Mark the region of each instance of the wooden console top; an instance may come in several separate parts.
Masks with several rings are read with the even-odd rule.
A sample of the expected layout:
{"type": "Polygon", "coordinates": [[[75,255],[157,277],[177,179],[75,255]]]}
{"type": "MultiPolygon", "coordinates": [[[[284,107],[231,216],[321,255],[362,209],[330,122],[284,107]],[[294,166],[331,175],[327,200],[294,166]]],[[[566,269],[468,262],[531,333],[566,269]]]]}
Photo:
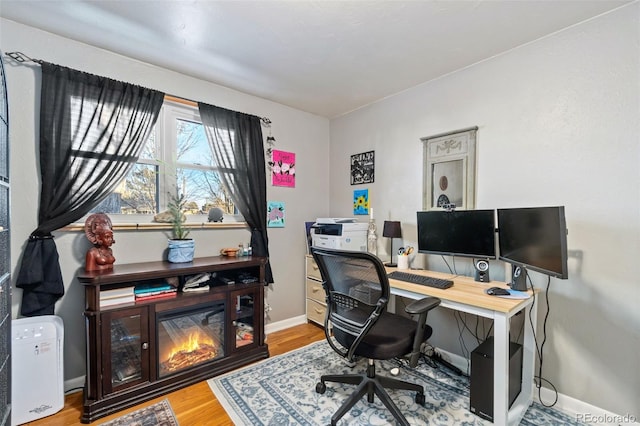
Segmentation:
{"type": "MultiPolygon", "coordinates": [[[[166,277],[170,275],[187,275],[231,269],[262,265],[266,264],[266,258],[254,256],[242,257],[213,256],[209,257],[195,258],[192,262],[180,263],[172,263],[165,261],[158,261],[124,264],[115,264],[112,270],[104,271],[81,271],[77,277],[80,283],[91,286],[92,285],[112,284],[139,280],[143,280],[166,277]]],[[[265,281],[263,276],[260,281],[265,281]]]]}

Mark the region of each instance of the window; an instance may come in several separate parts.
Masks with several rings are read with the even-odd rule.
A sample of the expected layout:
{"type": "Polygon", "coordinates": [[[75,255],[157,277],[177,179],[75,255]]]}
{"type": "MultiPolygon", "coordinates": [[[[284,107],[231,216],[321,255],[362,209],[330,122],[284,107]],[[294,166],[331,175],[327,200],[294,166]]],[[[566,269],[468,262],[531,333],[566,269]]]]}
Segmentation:
{"type": "Polygon", "coordinates": [[[155,127],[144,147],[137,162],[128,175],[118,186],[113,193],[91,212],[107,212],[114,222],[150,222],[154,215],[167,209],[170,194],[184,194],[187,200],[185,212],[187,222],[198,223],[208,222],[210,217],[214,222],[222,213],[224,222],[244,221],[237,216],[237,210],[223,186],[196,106],[165,100],[155,127]]]}

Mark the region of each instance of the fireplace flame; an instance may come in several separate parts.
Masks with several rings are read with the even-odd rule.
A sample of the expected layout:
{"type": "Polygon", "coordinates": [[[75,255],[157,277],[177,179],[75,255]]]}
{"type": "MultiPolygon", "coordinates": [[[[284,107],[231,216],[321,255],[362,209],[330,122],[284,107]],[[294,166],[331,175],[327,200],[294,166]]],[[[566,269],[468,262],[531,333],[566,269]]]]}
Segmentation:
{"type": "Polygon", "coordinates": [[[202,347],[209,347],[214,346],[213,340],[209,337],[198,332],[188,335],[190,336],[181,343],[174,346],[169,355],[167,359],[170,359],[179,353],[189,353],[194,352],[198,350],[202,347]]]}
{"type": "Polygon", "coordinates": [[[215,358],[218,354],[218,349],[212,338],[202,333],[197,332],[190,334],[188,338],[185,338],[183,342],[175,344],[166,360],[161,363],[161,369],[167,372],[173,372],[199,364],[215,358]]]}

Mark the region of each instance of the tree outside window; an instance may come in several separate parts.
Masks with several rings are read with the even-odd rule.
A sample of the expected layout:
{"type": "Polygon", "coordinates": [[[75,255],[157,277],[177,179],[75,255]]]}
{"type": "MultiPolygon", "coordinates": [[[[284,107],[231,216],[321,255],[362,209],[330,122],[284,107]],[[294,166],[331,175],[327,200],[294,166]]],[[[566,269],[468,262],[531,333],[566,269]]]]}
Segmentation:
{"type": "MultiPolygon", "coordinates": [[[[206,222],[209,209],[220,208],[227,215],[231,216],[237,213],[235,206],[222,184],[196,107],[165,101],[156,126],[145,145],[137,163],[110,196],[95,208],[91,212],[103,212],[114,215],[152,215],[166,209],[170,194],[184,194],[187,201],[184,212],[188,221],[206,222]]],[[[131,216],[123,221],[136,220],[131,216]]]]}

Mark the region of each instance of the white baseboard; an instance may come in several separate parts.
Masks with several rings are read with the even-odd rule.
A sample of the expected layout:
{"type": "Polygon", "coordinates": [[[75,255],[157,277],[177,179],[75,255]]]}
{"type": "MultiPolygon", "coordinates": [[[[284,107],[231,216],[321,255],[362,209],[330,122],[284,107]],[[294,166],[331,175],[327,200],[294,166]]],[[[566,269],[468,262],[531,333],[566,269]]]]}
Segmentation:
{"type": "MultiPolygon", "coordinates": [[[[616,414],[571,397],[558,392],[556,402],[553,408],[560,410],[569,416],[580,422],[599,426],[640,425],[637,417],[628,414],[624,415],[616,414]]],[[[470,372],[467,367],[469,360],[459,355],[437,348],[437,352],[446,360],[464,372],[470,372]]],[[[550,389],[542,387],[538,395],[538,389],[534,388],[533,397],[535,401],[542,404],[540,399],[547,405],[551,404],[556,398],[556,392],[550,389]]]]}
{"type": "Polygon", "coordinates": [[[278,331],[283,330],[288,328],[306,323],[307,321],[306,315],[301,315],[299,316],[267,324],[265,327],[265,334],[269,334],[278,331]]]}
{"type": "MultiPolygon", "coordinates": [[[[616,414],[566,395],[559,393],[557,395],[557,401],[554,407],[564,412],[578,421],[584,423],[596,425],[616,426],[623,425],[639,425],[638,418],[630,414],[622,415],[616,414]]],[[[555,391],[542,387],[539,395],[537,389],[534,389],[534,398],[537,402],[541,403],[539,396],[546,405],[552,404],[556,397],[555,391]]]]}
{"type": "Polygon", "coordinates": [[[439,348],[435,348],[436,352],[446,361],[450,363],[459,369],[465,374],[470,373],[470,364],[469,360],[460,355],[456,354],[443,350],[439,348]]]}

